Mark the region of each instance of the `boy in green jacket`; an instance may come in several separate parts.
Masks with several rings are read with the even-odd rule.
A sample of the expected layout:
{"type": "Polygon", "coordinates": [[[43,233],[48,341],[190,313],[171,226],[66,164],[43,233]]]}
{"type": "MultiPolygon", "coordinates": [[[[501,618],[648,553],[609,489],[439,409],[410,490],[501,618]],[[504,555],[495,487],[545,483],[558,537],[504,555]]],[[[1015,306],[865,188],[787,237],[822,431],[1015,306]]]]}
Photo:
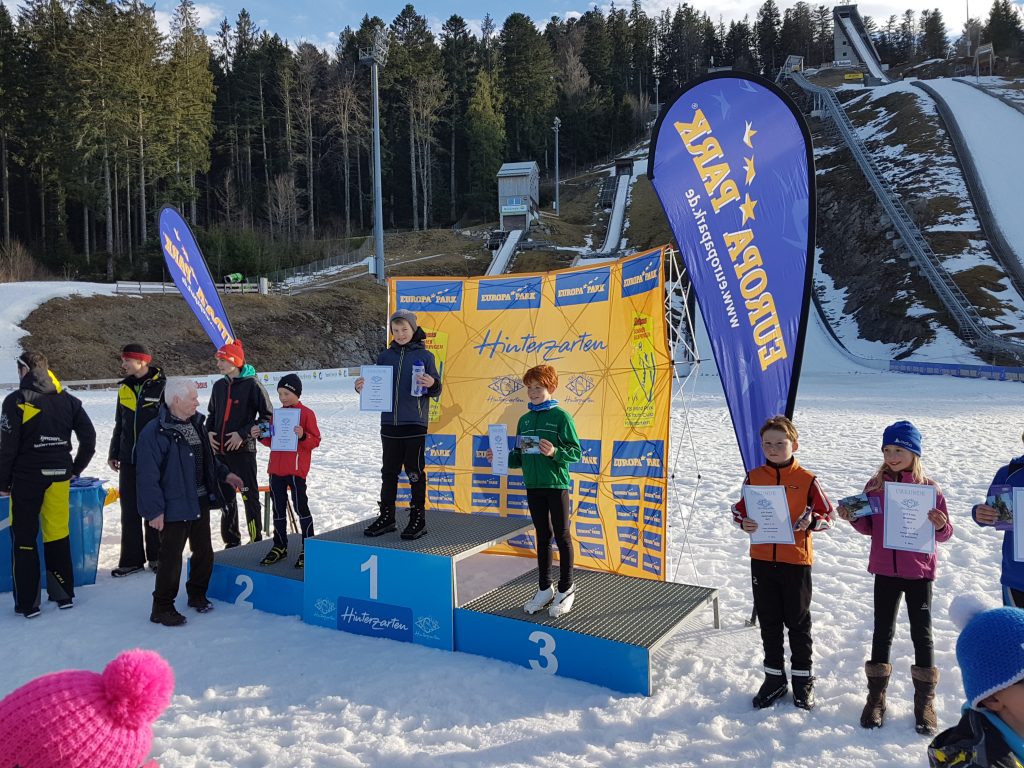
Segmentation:
{"type": "MultiPolygon", "coordinates": [[[[548,607],[550,617],[557,617],[570,612],[574,601],[572,574],[574,556],[570,529],[569,466],[581,459],[581,448],[572,417],[551,397],[558,385],[558,374],[552,366],[540,365],[530,369],[522,376],[529,400],[528,412],[519,419],[517,430],[517,447],[509,453],[509,468],[522,468],[528,505],[536,531],[539,591],[524,607],[527,614],[534,614],[548,607]],[[559,580],[556,593],[550,578],[552,537],[556,543],[559,553],[559,580]]],[[[492,460],[492,452],[488,450],[487,459],[492,460]]]]}

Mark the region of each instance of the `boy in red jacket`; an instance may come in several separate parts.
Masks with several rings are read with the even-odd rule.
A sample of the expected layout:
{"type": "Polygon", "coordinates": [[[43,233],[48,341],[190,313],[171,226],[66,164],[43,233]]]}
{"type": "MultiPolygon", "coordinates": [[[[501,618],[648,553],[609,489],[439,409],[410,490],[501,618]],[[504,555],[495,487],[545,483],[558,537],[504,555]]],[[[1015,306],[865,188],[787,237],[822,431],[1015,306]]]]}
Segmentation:
{"type": "MultiPolygon", "coordinates": [[[[268,470],[273,504],[274,546],[259,564],[264,566],[273,565],[287,557],[287,490],[291,489],[294,508],[299,518],[299,527],[303,541],[314,534],[312,519],[308,504],[305,479],[310,469],[312,451],[320,444],[321,438],[314,412],[300,401],[302,386],[301,381],[296,374],[287,374],[279,381],[278,392],[282,407],[300,409],[300,420],[294,431],[298,436],[298,449],[294,451],[271,450],[268,470]]],[[[304,546],[295,563],[296,568],[304,568],[304,546]]],[[[265,437],[260,440],[265,446],[271,446],[271,438],[265,437]]]]}

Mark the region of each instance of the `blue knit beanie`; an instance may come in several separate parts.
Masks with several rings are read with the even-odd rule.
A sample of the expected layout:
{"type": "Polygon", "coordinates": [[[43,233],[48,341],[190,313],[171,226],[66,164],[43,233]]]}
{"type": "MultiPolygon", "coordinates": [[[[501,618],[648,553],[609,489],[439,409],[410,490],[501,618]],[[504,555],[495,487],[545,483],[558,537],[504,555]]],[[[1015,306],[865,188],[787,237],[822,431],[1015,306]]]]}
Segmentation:
{"type": "Polygon", "coordinates": [[[915,454],[920,457],[922,453],[922,437],[920,432],[910,421],[899,421],[884,429],[882,446],[891,445],[903,448],[915,454]]]}
{"type": "Polygon", "coordinates": [[[982,605],[975,598],[966,595],[955,598],[951,607],[951,615],[957,610],[970,616],[957,641],[956,654],[961,670],[965,694],[971,707],[978,709],[980,702],[989,696],[1008,687],[1024,678],[1024,608],[1003,607],[973,612],[982,605]]]}

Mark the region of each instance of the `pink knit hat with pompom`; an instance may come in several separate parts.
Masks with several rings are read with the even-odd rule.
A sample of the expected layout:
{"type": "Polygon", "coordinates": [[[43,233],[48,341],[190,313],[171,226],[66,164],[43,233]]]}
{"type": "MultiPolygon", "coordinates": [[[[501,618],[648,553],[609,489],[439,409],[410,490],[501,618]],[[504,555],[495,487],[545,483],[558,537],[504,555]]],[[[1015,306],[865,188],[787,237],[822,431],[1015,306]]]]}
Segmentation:
{"type": "MultiPolygon", "coordinates": [[[[100,674],[83,670],[72,670],[48,674],[25,684],[0,701],[0,767],[21,766],[25,768],[139,768],[150,752],[153,737],[151,725],[168,706],[174,687],[174,677],[170,665],[155,651],[133,650],[119,654],[100,674]]],[[[144,768],[155,768],[157,763],[151,762],[144,768]]]]}

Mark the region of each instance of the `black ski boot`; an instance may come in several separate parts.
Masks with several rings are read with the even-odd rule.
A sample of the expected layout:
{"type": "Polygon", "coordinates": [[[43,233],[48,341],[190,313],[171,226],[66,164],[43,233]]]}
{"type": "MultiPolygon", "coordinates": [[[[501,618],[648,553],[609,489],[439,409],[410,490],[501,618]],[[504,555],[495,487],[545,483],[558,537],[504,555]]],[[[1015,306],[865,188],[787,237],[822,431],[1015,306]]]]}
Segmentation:
{"type": "Polygon", "coordinates": [[[380,504],[380,509],[378,517],[368,526],[364,530],[365,536],[374,537],[396,531],[397,527],[395,519],[395,510],[393,506],[387,506],[380,504]]]}
{"type": "Polygon", "coordinates": [[[815,678],[809,674],[799,675],[795,670],[792,675],[793,700],[796,707],[807,710],[812,710],[815,705],[814,688],[815,678]]]}
{"type": "Polygon", "coordinates": [[[416,539],[427,533],[425,518],[425,510],[421,507],[410,507],[410,515],[408,524],[401,533],[401,539],[411,540],[416,539]]]}
{"type": "Polygon", "coordinates": [[[787,679],[784,673],[780,673],[766,672],[765,679],[758,692],[753,699],[752,702],[755,709],[761,709],[769,707],[776,701],[787,693],[788,689],[787,679]]]}

